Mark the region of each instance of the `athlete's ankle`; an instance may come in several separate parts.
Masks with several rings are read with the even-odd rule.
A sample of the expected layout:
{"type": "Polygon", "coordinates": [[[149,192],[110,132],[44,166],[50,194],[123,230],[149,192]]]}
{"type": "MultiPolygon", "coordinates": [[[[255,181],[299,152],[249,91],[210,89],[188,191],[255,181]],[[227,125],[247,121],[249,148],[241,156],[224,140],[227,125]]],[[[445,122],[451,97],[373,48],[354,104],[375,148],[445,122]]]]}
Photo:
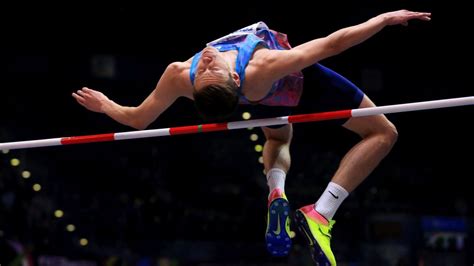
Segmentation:
{"type": "Polygon", "coordinates": [[[329,225],[329,220],[315,210],[315,204],[311,204],[300,208],[301,211],[305,213],[307,217],[308,217],[312,220],[318,223],[326,226],[329,225]]]}
{"type": "Polygon", "coordinates": [[[283,197],[284,192],[283,190],[279,188],[274,188],[276,189],[271,190],[268,197],[269,201],[271,201],[275,199],[275,198],[279,198],[283,197]]]}

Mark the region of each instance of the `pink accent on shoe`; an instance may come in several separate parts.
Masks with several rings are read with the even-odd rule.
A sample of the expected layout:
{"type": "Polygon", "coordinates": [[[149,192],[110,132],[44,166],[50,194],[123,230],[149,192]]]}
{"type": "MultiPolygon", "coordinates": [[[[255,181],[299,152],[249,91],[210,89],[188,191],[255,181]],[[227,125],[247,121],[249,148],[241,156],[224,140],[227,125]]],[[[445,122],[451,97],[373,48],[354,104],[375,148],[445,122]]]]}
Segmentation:
{"type": "Polygon", "coordinates": [[[315,204],[310,204],[299,209],[303,212],[303,213],[311,219],[326,226],[329,225],[329,221],[323,216],[315,210],[315,204]]]}
{"type": "Polygon", "coordinates": [[[278,198],[282,198],[283,196],[283,191],[281,189],[277,188],[273,189],[275,190],[272,190],[269,196],[268,201],[268,207],[269,207],[272,201],[278,198]]]}

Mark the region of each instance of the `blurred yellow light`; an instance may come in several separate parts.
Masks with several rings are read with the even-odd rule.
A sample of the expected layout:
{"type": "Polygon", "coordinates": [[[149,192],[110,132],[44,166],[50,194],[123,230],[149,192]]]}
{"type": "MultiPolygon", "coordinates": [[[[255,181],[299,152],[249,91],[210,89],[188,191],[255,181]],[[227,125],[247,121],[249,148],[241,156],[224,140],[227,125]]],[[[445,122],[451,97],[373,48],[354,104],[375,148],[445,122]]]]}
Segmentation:
{"type": "Polygon", "coordinates": [[[263,150],[263,146],[259,144],[255,145],[255,151],[257,152],[261,152],[263,150]]]}
{"type": "Polygon", "coordinates": [[[75,226],[73,224],[69,224],[66,226],[66,230],[69,232],[71,232],[75,231],[75,226]]]}
{"type": "Polygon", "coordinates": [[[79,241],[80,245],[82,246],[86,246],[88,244],[88,240],[85,238],[81,238],[79,241]]]}
{"type": "Polygon", "coordinates": [[[39,184],[34,184],[33,186],[33,190],[37,192],[41,190],[41,185],[39,184]]]}
{"type": "Polygon", "coordinates": [[[20,160],[16,158],[12,158],[10,162],[12,166],[18,166],[20,164],[20,160]]]}
{"type": "Polygon", "coordinates": [[[251,140],[254,141],[258,140],[258,135],[256,134],[251,134],[250,137],[251,140]]]}
{"type": "Polygon", "coordinates": [[[58,209],[58,211],[57,209],[54,213],[55,217],[59,218],[63,217],[64,213],[63,211],[58,209]]]}
{"type": "Polygon", "coordinates": [[[263,162],[263,158],[261,155],[258,160],[259,162],[259,163],[263,164],[264,160],[263,162]]]}
{"type": "Polygon", "coordinates": [[[31,173],[28,171],[26,170],[22,172],[22,177],[26,179],[30,178],[31,177],[31,173]]]}
{"type": "Polygon", "coordinates": [[[249,112],[244,112],[242,115],[243,119],[247,120],[250,119],[251,115],[249,112]]]}

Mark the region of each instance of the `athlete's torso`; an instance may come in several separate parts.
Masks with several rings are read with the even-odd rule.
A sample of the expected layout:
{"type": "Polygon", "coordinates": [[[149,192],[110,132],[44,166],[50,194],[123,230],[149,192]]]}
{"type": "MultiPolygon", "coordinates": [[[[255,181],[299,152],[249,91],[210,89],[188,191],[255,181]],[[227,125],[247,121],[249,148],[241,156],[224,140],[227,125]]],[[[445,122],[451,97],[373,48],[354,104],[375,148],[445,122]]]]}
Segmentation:
{"type": "MultiPolygon", "coordinates": [[[[264,23],[257,23],[255,24],[223,37],[208,44],[218,49],[223,57],[239,75],[241,80],[240,95],[240,104],[252,104],[256,103],[265,105],[278,106],[297,106],[302,92],[302,85],[303,77],[301,72],[291,74],[277,81],[268,81],[259,74],[259,69],[265,66],[265,53],[270,49],[277,49],[282,50],[291,48],[288,43],[285,35],[268,29],[264,23]]],[[[195,68],[202,52],[198,52],[194,57],[187,61],[190,65],[189,71],[191,83],[193,82],[195,68]]]]}

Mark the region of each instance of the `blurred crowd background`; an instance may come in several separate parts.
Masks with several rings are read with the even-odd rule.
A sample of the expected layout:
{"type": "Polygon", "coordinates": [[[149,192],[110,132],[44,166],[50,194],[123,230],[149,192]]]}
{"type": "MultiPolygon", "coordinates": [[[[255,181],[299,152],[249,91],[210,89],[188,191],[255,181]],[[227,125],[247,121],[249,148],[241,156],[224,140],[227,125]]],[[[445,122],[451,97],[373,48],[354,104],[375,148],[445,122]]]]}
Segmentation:
{"type": "MultiPolygon", "coordinates": [[[[117,3],[107,6],[81,3],[57,4],[54,9],[40,4],[4,8],[0,69],[2,89],[0,96],[0,142],[4,142],[127,131],[133,130],[114,121],[104,115],[87,111],[70,96],[83,85],[99,90],[121,105],[137,105],[152,91],[165,67],[171,62],[187,60],[211,40],[258,21],[264,21],[273,29],[286,33],[292,46],[330,33],[340,28],[362,22],[383,12],[405,8],[432,12],[432,22],[413,21],[408,27],[396,26],[387,28],[366,42],[322,63],[352,80],[378,105],[383,105],[472,96],[471,69],[472,47],[469,35],[472,31],[465,7],[454,2],[440,4],[427,0],[378,2],[365,0],[354,2],[322,2],[254,3],[250,5],[235,2],[169,3],[117,3]]],[[[259,127],[232,131],[66,146],[0,151],[0,265],[82,265],[161,265],[312,265],[306,243],[297,234],[292,252],[288,258],[273,258],[266,253],[264,237],[268,190],[260,157],[264,137],[259,127]]],[[[332,244],[339,265],[358,265],[470,265],[474,264],[473,219],[474,198],[472,194],[473,106],[467,106],[387,115],[397,126],[400,136],[393,151],[358,189],[347,198],[335,216],[332,244]]],[[[357,141],[357,137],[341,128],[332,128],[323,122],[295,124],[291,149],[293,161],[287,179],[286,192],[294,209],[315,201],[326,186],[344,153],[357,141]]],[[[189,99],[179,100],[148,128],[202,124],[189,99]]],[[[241,111],[233,120],[244,120],[241,111]]]]}

